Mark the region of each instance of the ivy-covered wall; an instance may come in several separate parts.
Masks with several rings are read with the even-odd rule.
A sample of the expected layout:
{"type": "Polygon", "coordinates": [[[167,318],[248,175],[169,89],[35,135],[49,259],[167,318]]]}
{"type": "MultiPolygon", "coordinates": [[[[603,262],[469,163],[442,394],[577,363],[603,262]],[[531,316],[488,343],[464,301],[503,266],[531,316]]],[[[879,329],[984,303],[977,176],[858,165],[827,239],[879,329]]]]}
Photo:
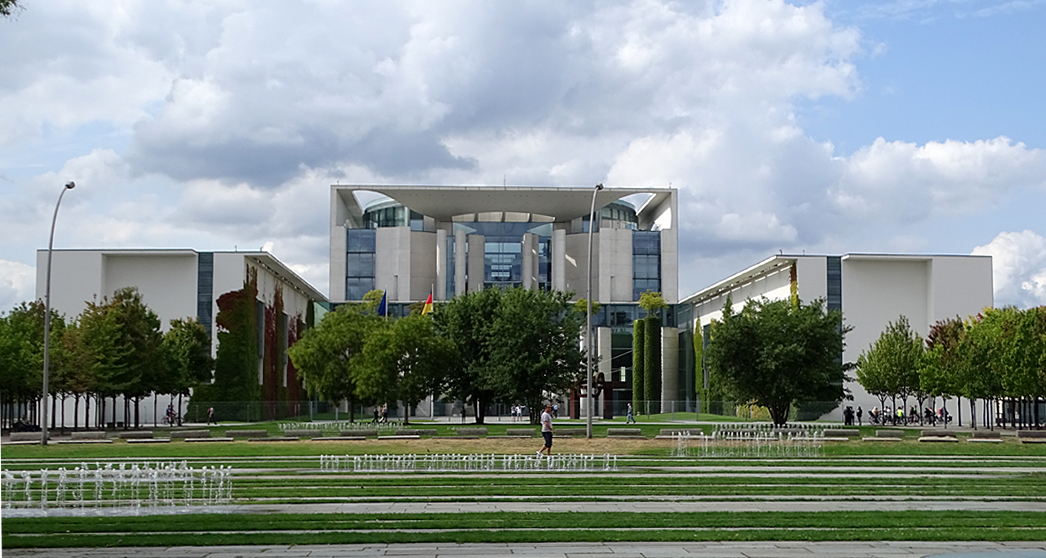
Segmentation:
{"type": "Polygon", "coordinates": [[[217,420],[270,420],[302,412],[297,403],[307,399],[296,371],[287,357],[286,348],[294,344],[304,330],[304,322],[300,313],[290,316],[286,315],[282,284],[276,282],[272,290],[271,302],[264,302],[259,295],[257,269],[248,265],[246,279],[242,289],[223,294],[217,299],[218,311],[216,318],[218,343],[213,384],[197,389],[192,402],[204,412],[196,411],[198,416],[206,416],[205,408],[213,406],[217,420]],[[286,385],[283,379],[286,369],[286,385]]]}

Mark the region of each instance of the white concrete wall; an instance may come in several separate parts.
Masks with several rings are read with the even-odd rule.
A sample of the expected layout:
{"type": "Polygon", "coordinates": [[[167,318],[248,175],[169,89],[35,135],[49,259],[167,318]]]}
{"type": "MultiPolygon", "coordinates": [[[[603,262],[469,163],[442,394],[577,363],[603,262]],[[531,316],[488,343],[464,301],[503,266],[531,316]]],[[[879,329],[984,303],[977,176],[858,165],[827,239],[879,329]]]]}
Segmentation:
{"type": "Polygon", "coordinates": [[[329,280],[328,299],[333,302],[341,302],[345,301],[347,263],[346,259],[347,241],[347,230],[344,226],[332,225],[330,239],[329,280]]]}
{"type": "Polygon", "coordinates": [[[931,291],[933,295],[929,312],[931,325],[939,321],[955,317],[966,318],[994,305],[993,296],[992,260],[989,256],[980,257],[935,256],[931,263],[931,291]]]}
{"type": "Polygon", "coordinates": [[[485,266],[485,239],[483,235],[475,234],[469,234],[467,237],[468,248],[467,259],[467,291],[470,293],[478,292],[483,289],[485,280],[484,270],[485,266]]]}
{"type": "Polygon", "coordinates": [[[801,302],[805,304],[817,299],[827,297],[827,257],[816,256],[818,257],[798,257],[796,263],[798,295],[801,302]]]}
{"type": "Polygon", "coordinates": [[[436,300],[446,300],[448,297],[447,289],[448,257],[447,249],[448,239],[448,230],[441,228],[436,230],[435,255],[436,276],[435,295],[436,300]]]}
{"type": "Polygon", "coordinates": [[[436,241],[437,235],[433,232],[411,231],[409,235],[410,247],[410,289],[409,300],[425,300],[430,294],[434,294],[437,281],[436,264],[437,252],[436,241]]]}
{"type": "Polygon", "coordinates": [[[170,319],[183,318],[195,318],[197,314],[197,283],[198,277],[197,254],[190,252],[185,253],[156,255],[104,255],[105,279],[104,292],[111,294],[117,290],[128,287],[137,287],[147,305],[160,317],[163,331],[169,329],[170,319]]]}
{"type": "Polygon", "coordinates": [[[846,361],[856,361],[858,355],[877,339],[888,323],[895,321],[902,315],[906,316],[913,329],[923,335],[928,331],[929,275],[930,262],[926,259],[907,260],[903,261],[844,259],[842,263],[842,305],[845,323],[853,328],[847,336],[847,346],[843,356],[846,361]]]}
{"type": "MultiPolygon", "coordinates": [[[[51,300],[51,308],[66,316],[66,322],[75,320],[85,307],[87,301],[100,300],[108,294],[103,287],[104,279],[103,259],[100,251],[76,250],[55,250],[52,257],[51,300]]],[[[39,250],[37,254],[36,279],[36,299],[43,301],[45,294],[46,282],[47,250],[39,250]]]]}
{"type": "Polygon", "coordinates": [[[454,256],[455,260],[455,291],[454,295],[461,295],[466,293],[467,283],[467,233],[463,230],[458,230],[454,232],[455,242],[455,252],[454,256]]]}
{"type": "Polygon", "coordinates": [[[602,304],[614,302],[632,302],[633,267],[632,248],[632,231],[628,229],[616,229],[604,228],[596,235],[599,239],[598,250],[598,271],[596,275],[598,287],[598,297],[593,297],[602,304]]]}
{"type": "MultiPolygon", "coordinates": [[[[588,234],[567,234],[565,238],[564,272],[565,290],[575,292],[575,299],[584,298],[586,290],[588,239],[588,234]]],[[[593,270],[598,269],[599,234],[595,234],[593,240],[593,270]]],[[[593,292],[599,293],[598,277],[594,272],[593,292]]]]}
{"type": "Polygon", "coordinates": [[[521,261],[521,281],[523,289],[534,289],[537,285],[537,273],[538,263],[537,244],[538,236],[531,233],[526,233],[522,236],[521,261]]]}
{"type": "Polygon", "coordinates": [[[679,302],[678,283],[678,229],[661,230],[661,283],[662,295],[666,303],[673,304],[679,302]]]}
{"type": "Polygon", "coordinates": [[[679,343],[678,327],[662,327],[662,349],[661,353],[662,365],[662,386],[661,401],[662,413],[674,409],[671,402],[679,400],[679,343]]]}
{"type": "MultiPolygon", "coordinates": [[[[729,294],[734,312],[740,311],[749,299],[765,297],[770,300],[778,300],[790,298],[790,271],[788,266],[783,266],[766,275],[762,275],[758,277],[716,297],[695,305],[694,317],[695,323],[699,321],[701,325],[707,325],[713,320],[721,320],[723,307],[729,294]]],[[[816,261],[807,268],[808,272],[816,268],[816,261]]],[[[822,279],[822,290],[827,282],[822,279]]],[[[799,286],[800,290],[804,288],[800,280],[799,286]]]]}
{"type": "Polygon", "coordinates": [[[389,302],[408,302],[412,300],[410,291],[411,269],[410,232],[409,227],[385,227],[376,229],[375,239],[375,289],[388,291],[389,302]]]}

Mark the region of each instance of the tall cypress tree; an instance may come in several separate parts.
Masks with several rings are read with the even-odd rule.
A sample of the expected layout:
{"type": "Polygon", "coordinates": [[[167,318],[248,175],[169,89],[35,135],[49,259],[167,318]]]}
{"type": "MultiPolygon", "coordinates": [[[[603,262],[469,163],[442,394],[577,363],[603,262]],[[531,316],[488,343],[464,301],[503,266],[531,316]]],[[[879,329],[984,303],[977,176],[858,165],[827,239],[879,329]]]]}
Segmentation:
{"type": "Polygon", "coordinates": [[[659,319],[655,314],[645,318],[644,335],[645,339],[644,358],[644,394],[650,402],[649,414],[656,414],[661,412],[661,324],[659,319]]]}
{"type": "Polygon", "coordinates": [[[645,365],[644,354],[645,342],[644,327],[645,323],[643,319],[634,320],[633,329],[633,359],[632,398],[634,413],[641,414],[644,409],[643,403],[645,391],[644,378],[644,373],[645,365]]]}

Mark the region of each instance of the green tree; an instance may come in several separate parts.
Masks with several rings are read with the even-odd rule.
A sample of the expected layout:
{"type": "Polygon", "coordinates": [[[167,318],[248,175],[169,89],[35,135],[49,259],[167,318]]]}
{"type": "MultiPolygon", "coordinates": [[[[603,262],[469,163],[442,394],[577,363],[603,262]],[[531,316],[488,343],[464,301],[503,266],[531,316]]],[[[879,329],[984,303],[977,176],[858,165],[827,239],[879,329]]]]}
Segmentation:
{"type": "Polygon", "coordinates": [[[867,391],[880,398],[885,407],[885,396],[896,396],[902,399],[903,408],[907,409],[907,399],[920,389],[920,369],[924,366],[923,349],[923,341],[911,328],[907,318],[901,314],[896,322],[890,322],[875,343],[860,355],[857,362],[857,377],[867,391]]]}
{"type": "MultiPolygon", "coordinates": [[[[930,328],[925,341],[926,349],[923,354],[923,360],[919,372],[920,389],[934,398],[941,397],[944,401],[960,392],[960,363],[959,346],[965,333],[962,321],[956,318],[939,321],[930,328]]],[[[976,416],[974,412],[971,425],[976,429],[976,416]]],[[[974,400],[971,400],[971,412],[975,410],[974,400]]]]}
{"type": "Polygon", "coordinates": [[[766,407],[775,425],[785,424],[792,404],[808,401],[840,401],[843,395],[841,385],[845,377],[845,369],[840,359],[844,345],[844,337],[849,328],[841,326],[842,318],[838,311],[825,311],[823,300],[817,300],[807,305],[796,305],[788,300],[753,300],[748,301],[740,313],[734,313],[729,303],[724,307],[722,321],[715,324],[710,345],[706,350],[706,358],[728,396],[737,401],[751,402],[766,407]]]}
{"type": "MultiPolygon", "coordinates": [[[[134,402],[134,424],[137,428],[140,424],[140,401],[152,392],[166,374],[162,348],[163,336],[161,332],[161,322],[157,315],[146,305],[142,296],[134,286],[117,290],[108,304],[110,312],[114,313],[119,329],[118,344],[127,347],[127,356],[122,376],[117,379],[121,394],[134,402]]],[[[130,427],[129,420],[125,420],[125,429],[130,427]]]]}
{"type": "Polygon", "coordinates": [[[564,392],[581,379],[585,369],[585,354],[578,343],[584,322],[584,315],[573,311],[569,300],[570,294],[557,291],[545,292],[518,287],[504,291],[485,341],[490,359],[489,364],[491,375],[502,399],[508,401],[525,401],[530,411],[531,424],[537,424],[541,404],[556,394],[564,392]]]}
{"type": "Polygon", "coordinates": [[[78,339],[77,343],[78,357],[82,358],[90,372],[95,395],[98,399],[100,421],[104,421],[106,414],[106,399],[112,398],[115,406],[115,399],[120,393],[119,388],[114,379],[124,376],[123,370],[127,365],[129,348],[119,343],[119,326],[115,313],[109,311],[108,305],[92,301],[86,304],[78,319],[78,339]]]}
{"type": "Polygon", "coordinates": [[[420,314],[407,316],[396,321],[389,327],[375,330],[369,335],[363,348],[360,365],[354,372],[354,382],[361,397],[378,401],[402,401],[404,405],[404,424],[408,423],[410,413],[425,396],[439,394],[444,384],[445,364],[455,348],[449,341],[438,335],[429,316],[420,314]]]}
{"type": "MultiPolygon", "coordinates": [[[[0,401],[16,410],[17,418],[31,415],[30,406],[41,399],[42,387],[44,305],[42,301],[22,303],[0,319],[0,401]]],[[[61,361],[63,332],[66,328],[64,318],[52,309],[51,318],[51,340],[50,353],[53,371],[61,361]]],[[[54,392],[53,386],[49,384],[49,391],[54,392]]]]}
{"type": "Polygon", "coordinates": [[[90,301],[79,319],[81,360],[90,365],[100,397],[111,397],[115,406],[117,396],[124,396],[126,419],[123,427],[130,428],[130,402],[134,402],[134,425],[140,425],[139,404],[142,398],[153,392],[166,372],[162,349],[162,337],[159,318],[146,304],[136,288],[128,287],[116,291],[111,298],[105,298],[101,303],[90,301]]]}
{"type": "MultiPolygon", "coordinates": [[[[181,398],[190,393],[190,389],[210,383],[214,367],[214,360],[211,355],[211,340],[203,325],[197,322],[195,318],[171,319],[170,328],[164,335],[162,344],[167,372],[165,379],[156,390],[160,393],[180,396],[178,408],[181,408],[181,398]]],[[[182,418],[179,416],[179,426],[182,418]]]]}
{"type": "Polygon", "coordinates": [[[632,397],[634,413],[639,414],[644,411],[645,393],[645,353],[644,351],[646,342],[645,331],[646,319],[639,319],[634,321],[633,326],[633,371],[632,384],[633,388],[632,397]]]}
{"type": "Polygon", "coordinates": [[[473,405],[477,424],[483,424],[485,417],[485,409],[499,394],[491,366],[491,347],[487,342],[503,297],[503,291],[499,289],[485,289],[478,292],[462,294],[438,306],[433,315],[434,324],[437,332],[453,344],[454,350],[446,365],[447,369],[446,388],[447,394],[467,405],[473,405]]]}
{"type": "Polygon", "coordinates": [[[11,18],[16,11],[24,8],[19,4],[19,0],[0,0],[0,17],[11,18]]]}
{"type": "Polygon", "coordinates": [[[360,356],[369,336],[374,332],[387,326],[387,322],[374,314],[369,305],[345,304],[324,316],[319,325],[308,330],[287,352],[308,392],[336,405],[346,400],[349,405],[350,421],[354,421],[354,411],[358,396],[354,378],[361,365],[360,356]]]}
{"type": "Polygon", "coordinates": [[[647,312],[648,316],[653,316],[660,310],[667,308],[668,306],[660,292],[647,291],[640,295],[639,306],[647,312]]]}
{"type": "Polygon", "coordinates": [[[971,400],[981,399],[990,400],[1000,398],[1003,394],[1001,355],[1003,348],[1003,325],[1011,314],[1016,312],[1015,307],[1000,309],[988,309],[964,322],[964,333],[958,347],[958,373],[957,383],[959,390],[958,394],[971,400]]]}
{"type": "MultiPolygon", "coordinates": [[[[85,407],[84,417],[91,417],[90,409],[91,395],[97,392],[97,383],[93,370],[90,352],[86,349],[83,339],[83,333],[78,322],[74,322],[67,327],[62,337],[62,342],[65,356],[59,364],[65,387],[74,399],[73,419],[74,418],[73,428],[79,428],[79,411],[81,397],[84,401],[85,407]]],[[[90,427],[89,419],[85,419],[85,427],[90,427]]]]}

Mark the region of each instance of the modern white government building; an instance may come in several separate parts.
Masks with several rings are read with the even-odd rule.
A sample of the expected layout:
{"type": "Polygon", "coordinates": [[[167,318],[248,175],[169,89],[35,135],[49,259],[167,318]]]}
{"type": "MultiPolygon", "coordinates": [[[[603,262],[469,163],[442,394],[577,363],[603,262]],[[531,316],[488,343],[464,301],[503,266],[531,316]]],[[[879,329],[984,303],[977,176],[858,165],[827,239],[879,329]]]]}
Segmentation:
{"type": "MultiPolygon", "coordinates": [[[[938,320],[972,315],[993,304],[991,258],[984,256],[851,254],[839,255],[776,255],[680,300],[677,292],[679,216],[677,189],[607,188],[596,193],[593,235],[593,299],[602,306],[593,319],[599,370],[612,384],[597,406],[603,415],[619,414],[631,396],[632,321],[646,314],[636,306],[641,292],[660,291],[670,306],[662,316],[662,410],[696,411],[702,368],[695,360],[693,335],[706,336],[709,323],[720,316],[728,295],[738,309],[750,298],[788,298],[793,288],[804,302],[824,297],[828,308],[841,310],[846,324],[851,327],[842,361],[851,362],[877,338],[888,323],[904,315],[922,336],[938,320]]],[[[488,287],[512,286],[573,291],[576,297],[584,297],[591,188],[455,187],[338,185],[331,186],[331,239],[330,296],[332,303],[359,300],[370,289],[384,289],[392,301],[416,302],[433,293],[436,301],[488,287]]],[[[870,408],[875,401],[857,384],[849,385],[855,404],[870,408]]],[[[828,415],[840,419],[841,407],[828,415]]]]}
{"type": "MultiPolygon", "coordinates": [[[[992,261],[990,256],[853,254],[839,256],[813,255],[775,255],[683,299],[678,314],[686,314],[688,331],[699,331],[707,343],[709,324],[720,317],[728,297],[735,310],[740,310],[749,299],[765,297],[770,300],[788,299],[794,289],[801,301],[824,299],[829,310],[841,310],[845,324],[853,329],[846,335],[843,362],[852,362],[878,338],[888,324],[905,315],[914,331],[924,337],[936,322],[954,317],[965,318],[993,305],[992,261]]],[[[879,403],[855,381],[847,384],[854,398],[852,405],[868,409],[879,403]]],[[[829,418],[841,419],[841,409],[836,409],[829,418]]]]}
{"type": "MultiPolygon", "coordinates": [[[[709,323],[720,316],[728,295],[738,309],[750,298],[788,298],[794,290],[803,302],[824,297],[829,308],[842,310],[845,323],[851,327],[842,359],[850,363],[878,337],[888,323],[904,315],[922,336],[938,320],[975,314],[993,303],[991,257],[981,256],[849,254],[841,255],[775,255],[682,299],[678,292],[678,251],[679,230],[678,191],[670,188],[450,186],[334,185],[330,187],[330,305],[359,301],[370,290],[386,291],[392,316],[404,315],[407,305],[433,297],[436,302],[489,287],[518,287],[572,291],[578,299],[586,295],[589,231],[592,235],[592,299],[602,306],[593,317],[595,352],[608,386],[597,403],[597,415],[620,415],[626,402],[631,400],[632,323],[646,314],[637,305],[643,291],[660,292],[670,307],[662,313],[662,410],[696,412],[702,380],[701,363],[695,362],[694,335],[706,338],[709,323]],[[594,199],[595,222],[588,222],[594,199]]],[[[199,252],[192,250],[55,250],[51,305],[66,316],[77,316],[86,301],[112,294],[118,288],[135,285],[166,325],[171,318],[198,317],[216,340],[216,300],[222,293],[240,289],[252,269],[257,275],[259,305],[271,304],[277,290],[282,292],[286,323],[305,313],[309,304],[327,304],[327,298],[266,252],[199,252]]],[[[872,406],[877,402],[854,383],[852,405],[872,406]]],[[[38,252],[37,294],[43,297],[46,251],[38,252]]],[[[584,411],[576,397],[565,402],[574,416],[584,411]]],[[[828,414],[828,418],[841,418],[840,407],[828,414]]]]}
{"type": "MultiPolygon", "coordinates": [[[[589,265],[588,242],[592,231],[592,299],[602,306],[593,321],[599,368],[611,386],[596,407],[613,414],[614,401],[623,409],[630,392],[632,322],[646,314],[636,304],[643,291],[659,292],[672,307],[678,301],[678,191],[670,188],[335,185],[331,187],[330,302],[335,303],[361,300],[369,290],[383,289],[400,314],[407,303],[423,300],[431,293],[436,301],[491,287],[517,287],[574,292],[575,298],[584,298],[589,265]],[[594,206],[595,224],[588,222],[594,206]]],[[[677,330],[665,326],[663,368],[678,370],[677,330]]],[[[582,410],[576,397],[566,402],[575,417],[582,410]]],[[[674,383],[664,395],[676,400],[674,383]]]]}
{"type": "MultiPolygon", "coordinates": [[[[259,329],[265,325],[265,309],[282,308],[272,325],[279,331],[274,340],[282,345],[277,351],[282,354],[309,312],[308,306],[326,302],[326,297],[268,252],[217,251],[209,252],[187,249],[92,249],[88,250],[54,250],[52,260],[51,307],[69,320],[75,319],[90,302],[99,302],[126,287],[136,287],[145,303],[160,318],[162,330],[166,332],[172,319],[195,318],[211,336],[212,352],[217,350],[217,326],[218,300],[223,294],[243,289],[248,278],[256,278],[257,290],[256,307],[259,329]]],[[[47,250],[37,252],[37,297],[42,300],[45,290],[47,250]]],[[[285,388],[295,381],[293,371],[284,361],[277,380],[285,388]]],[[[107,409],[106,423],[124,422],[123,406],[107,409]]],[[[154,406],[151,400],[141,404],[143,422],[153,422],[154,406]]],[[[258,334],[258,355],[264,354],[265,335],[258,334]]],[[[65,410],[66,423],[72,425],[72,402],[65,410]]],[[[262,364],[259,358],[258,383],[263,385],[262,364]]],[[[162,414],[168,401],[158,406],[162,414]]],[[[84,425],[84,416],[78,422],[84,425]]]]}

